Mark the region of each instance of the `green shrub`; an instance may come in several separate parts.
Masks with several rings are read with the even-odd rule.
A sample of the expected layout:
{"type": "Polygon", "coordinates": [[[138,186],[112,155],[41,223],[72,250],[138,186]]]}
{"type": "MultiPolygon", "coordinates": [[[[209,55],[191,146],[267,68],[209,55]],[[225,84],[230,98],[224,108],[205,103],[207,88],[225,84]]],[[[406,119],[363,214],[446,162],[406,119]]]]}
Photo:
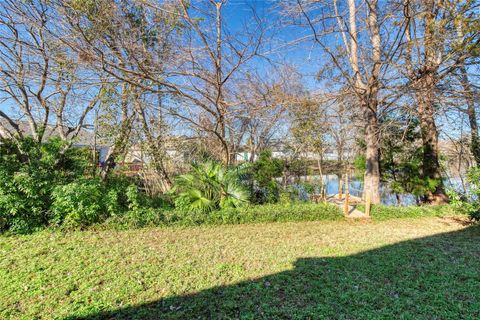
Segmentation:
{"type": "MultiPolygon", "coordinates": [[[[152,225],[162,225],[164,221],[162,211],[166,208],[168,208],[168,204],[161,198],[151,198],[146,194],[140,190],[136,184],[131,183],[131,179],[129,185],[121,191],[126,200],[126,208],[121,207],[121,209],[115,213],[109,213],[110,218],[106,224],[116,226],[116,227],[127,228],[133,227],[134,228],[142,227],[152,225]]],[[[111,192],[115,189],[110,189],[109,192],[111,192]]],[[[119,194],[115,193],[118,199],[119,194]]]]}
{"type": "Polygon", "coordinates": [[[112,175],[104,181],[97,178],[87,178],[86,173],[91,174],[91,162],[89,150],[68,147],[64,142],[56,138],[51,139],[42,145],[30,138],[15,140],[3,140],[0,146],[0,232],[8,230],[15,233],[28,233],[52,225],[70,227],[84,227],[102,221],[110,216],[122,216],[128,213],[132,216],[131,220],[141,225],[146,221],[159,220],[151,218],[154,214],[145,208],[157,207],[166,203],[161,199],[152,199],[136,189],[134,179],[122,176],[112,175]],[[126,192],[131,184],[138,193],[134,196],[132,192],[126,192]]]}
{"type": "Polygon", "coordinates": [[[280,190],[278,203],[281,204],[285,205],[287,204],[291,204],[297,200],[293,197],[292,197],[291,193],[286,190],[282,190],[284,189],[280,190]]]}
{"type": "Polygon", "coordinates": [[[112,194],[108,198],[113,201],[109,204],[112,208],[110,209],[111,214],[119,214],[128,210],[129,204],[127,189],[129,188],[129,186],[138,184],[137,178],[120,175],[115,175],[113,174],[108,176],[104,182],[107,193],[112,194]]]}
{"type": "Polygon", "coordinates": [[[52,217],[51,222],[56,225],[71,228],[85,227],[100,222],[105,222],[105,225],[123,228],[151,226],[164,224],[163,210],[168,207],[162,199],[151,198],[143,192],[130,180],[130,184],[126,186],[122,183],[113,185],[110,183],[105,183],[98,179],[83,179],[63,186],[58,186],[52,194],[54,201],[52,207],[52,217]],[[120,198],[125,198],[125,200],[119,201],[120,198]]]}
{"type": "Polygon", "coordinates": [[[227,208],[206,213],[199,211],[183,211],[176,209],[156,209],[150,208],[145,211],[141,211],[142,215],[134,216],[134,212],[121,216],[116,216],[109,219],[99,227],[104,228],[124,229],[133,227],[156,226],[166,227],[173,226],[178,226],[185,227],[189,226],[210,225],[238,224],[257,223],[299,221],[334,221],[344,219],[343,214],[337,206],[329,204],[297,203],[291,205],[277,204],[252,205],[235,208],[227,208]]]}
{"type": "Polygon", "coordinates": [[[471,168],[467,174],[468,192],[465,194],[460,195],[459,193],[452,189],[447,189],[447,191],[451,204],[459,211],[469,215],[472,220],[480,221],[480,167],[471,168]]]}
{"type": "Polygon", "coordinates": [[[471,206],[469,213],[470,216],[473,220],[480,221],[480,167],[475,167],[470,170],[467,175],[467,179],[469,183],[470,202],[471,206]]]}
{"type": "Polygon", "coordinates": [[[164,218],[161,209],[149,207],[142,207],[136,210],[129,210],[121,221],[124,226],[137,228],[139,227],[164,225],[164,218]]]}
{"type": "Polygon", "coordinates": [[[141,210],[144,201],[143,200],[142,196],[139,191],[137,186],[136,186],[132,184],[126,188],[126,195],[128,203],[128,207],[129,211],[137,211],[141,210]]]}
{"type": "Polygon", "coordinates": [[[188,212],[192,211],[190,209],[191,200],[188,198],[190,197],[177,196],[179,197],[175,197],[174,203],[174,207],[178,210],[182,212],[188,212]]]}
{"type": "Polygon", "coordinates": [[[0,231],[8,230],[18,233],[27,233],[48,225],[49,221],[49,212],[52,202],[51,193],[56,186],[70,183],[83,174],[88,165],[87,156],[83,150],[66,148],[65,142],[55,138],[43,144],[39,144],[30,138],[17,140],[3,140],[0,146],[0,231]]]}
{"type": "MultiPolygon", "coordinates": [[[[112,203],[110,201],[104,202],[104,189],[101,183],[98,179],[90,179],[88,180],[81,180],[61,186],[57,186],[52,193],[53,202],[51,207],[52,215],[52,222],[57,225],[62,225],[68,227],[78,227],[87,226],[100,221],[101,218],[107,216],[108,206],[111,210],[112,203]]],[[[112,192],[108,197],[114,197],[112,192]]]]}

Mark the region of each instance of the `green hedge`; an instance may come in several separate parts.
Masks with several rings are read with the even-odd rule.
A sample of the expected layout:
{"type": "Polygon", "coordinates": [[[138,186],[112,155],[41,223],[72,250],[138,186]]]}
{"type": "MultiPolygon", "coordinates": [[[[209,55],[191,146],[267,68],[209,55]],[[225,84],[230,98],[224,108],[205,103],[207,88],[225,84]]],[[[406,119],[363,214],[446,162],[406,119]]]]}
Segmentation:
{"type": "Polygon", "coordinates": [[[207,225],[237,224],[254,223],[295,221],[340,220],[345,219],[337,206],[329,204],[295,203],[293,204],[276,204],[252,205],[239,208],[233,208],[214,211],[210,213],[193,212],[185,212],[178,210],[172,210],[156,211],[156,217],[150,219],[150,223],[139,223],[134,219],[127,215],[114,217],[106,222],[105,226],[121,227],[142,226],[152,225],[159,226],[184,226],[207,225]]]}
{"type": "MultiPolygon", "coordinates": [[[[437,217],[457,215],[462,215],[453,206],[449,205],[439,205],[435,206],[431,205],[419,206],[410,206],[402,207],[396,206],[376,205],[372,205],[371,212],[371,216],[373,220],[380,221],[401,218],[412,218],[433,217],[437,217]]],[[[357,209],[364,211],[364,205],[358,205],[357,209]]]]}
{"type": "MultiPolygon", "coordinates": [[[[104,223],[96,226],[100,228],[116,228],[120,229],[150,226],[158,226],[162,227],[175,226],[217,225],[297,221],[336,221],[345,219],[342,212],[337,206],[330,204],[320,204],[295,202],[287,204],[274,204],[254,205],[238,208],[214,211],[210,213],[194,213],[171,209],[149,209],[147,215],[144,211],[136,217],[129,214],[116,216],[109,219],[104,223]],[[142,215],[144,219],[139,219],[142,215]]],[[[450,205],[438,206],[420,206],[399,207],[380,205],[373,205],[371,211],[372,221],[381,221],[394,219],[451,216],[457,216],[464,215],[450,205]]],[[[364,206],[356,206],[360,210],[364,210],[364,206]]]]}
{"type": "Polygon", "coordinates": [[[337,206],[329,204],[295,203],[297,204],[270,204],[251,206],[235,209],[231,209],[216,211],[209,215],[197,218],[199,219],[191,220],[192,215],[186,215],[187,219],[197,224],[240,224],[249,223],[272,222],[303,221],[330,220],[339,220],[343,219],[343,215],[337,206]]]}

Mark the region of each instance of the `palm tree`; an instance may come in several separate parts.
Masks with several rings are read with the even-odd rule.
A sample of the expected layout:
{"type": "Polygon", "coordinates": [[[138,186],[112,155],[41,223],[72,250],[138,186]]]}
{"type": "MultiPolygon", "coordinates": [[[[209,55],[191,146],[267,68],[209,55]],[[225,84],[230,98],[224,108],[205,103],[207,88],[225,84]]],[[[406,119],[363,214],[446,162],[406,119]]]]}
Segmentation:
{"type": "Polygon", "coordinates": [[[245,187],[241,184],[241,179],[245,172],[245,167],[230,168],[226,168],[217,162],[211,161],[192,165],[192,170],[190,173],[178,176],[175,181],[174,190],[178,192],[179,203],[185,206],[188,211],[199,211],[207,213],[217,209],[231,208],[235,208],[248,203],[249,197],[249,193],[245,187]]]}

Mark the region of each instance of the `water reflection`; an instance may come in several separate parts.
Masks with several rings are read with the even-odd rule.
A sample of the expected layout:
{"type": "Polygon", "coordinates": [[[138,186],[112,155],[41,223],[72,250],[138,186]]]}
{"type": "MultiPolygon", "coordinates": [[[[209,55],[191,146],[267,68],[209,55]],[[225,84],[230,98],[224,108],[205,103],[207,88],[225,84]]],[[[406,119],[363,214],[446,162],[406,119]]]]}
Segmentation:
{"type": "MultiPolygon", "coordinates": [[[[407,206],[419,204],[419,199],[415,196],[411,194],[400,194],[393,192],[386,184],[381,183],[380,187],[381,199],[381,203],[387,205],[407,206]]],[[[290,186],[294,187],[297,191],[299,199],[307,201],[311,195],[306,189],[304,185],[305,182],[316,185],[319,185],[320,177],[319,175],[292,177],[286,182],[290,186]]],[[[462,177],[449,177],[444,180],[445,188],[450,188],[462,194],[466,194],[468,190],[468,187],[462,177]]],[[[327,195],[334,195],[339,193],[339,177],[336,175],[322,175],[323,183],[326,188],[327,195]]],[[[351,195],[358,197],[362,197],[363,189],[363,180],[355,177],[349,177],[349,191],[351,195]]],[[[313,192],[316,196],[320,194],[320,187],[315,187],[313,192]]],[[[281,178],[277,181],[285,183],[281,178]]]]}
{"type": "MultiPolygon", "coordinates": [[[[411,194],[396,194],[382,183],[380,187],[381,199],[381,203],[387,205],[400,205],[404,206],[417,204],[417,200],[415,196],[411,194]]],[[[295,181],[292,180],[287,182],[290,185],[297,189],[300,200],[308,200],[310,195],[302,184],[302,182],[306,182],[319,185],[320,179],[320,175],[316,175],[312,176],[302,176],[299,180],[295,181]]],[[[326,191],[327,195],[331,195],[338,194],[339,190],[339,177],[336,175],[323,175],[323,183],[326,187],[326,191]]],[[[349,177],[349,191],[352,196],[361,197],[363,192],[363,180],[353,177],[349,177]]],[[[313,192],[317,195],[319,195],[320,191],[318,187],[316,187],[313,192]]]]}

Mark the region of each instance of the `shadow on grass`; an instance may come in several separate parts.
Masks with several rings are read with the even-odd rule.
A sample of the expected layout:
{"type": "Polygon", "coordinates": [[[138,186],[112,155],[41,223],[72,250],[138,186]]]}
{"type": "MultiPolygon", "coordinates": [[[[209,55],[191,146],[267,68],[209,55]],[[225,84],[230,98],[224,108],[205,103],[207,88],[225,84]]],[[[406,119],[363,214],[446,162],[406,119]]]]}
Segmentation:
{"type": "Polygon", "coordinates": [[[84,317],[72,317],[68,319],[216,319],[220,318],[265,319],[388,319],[396,318],[407,319],[480,319],[480,226],[472,226],[461,231],[437,235],[403,242],[350,256],[335,258],[304,258],[297,260],[294,269],[261,278],[228,286],[212,288],[195,294],[172,297],[149,303],[94,314],[84,317]]]}

